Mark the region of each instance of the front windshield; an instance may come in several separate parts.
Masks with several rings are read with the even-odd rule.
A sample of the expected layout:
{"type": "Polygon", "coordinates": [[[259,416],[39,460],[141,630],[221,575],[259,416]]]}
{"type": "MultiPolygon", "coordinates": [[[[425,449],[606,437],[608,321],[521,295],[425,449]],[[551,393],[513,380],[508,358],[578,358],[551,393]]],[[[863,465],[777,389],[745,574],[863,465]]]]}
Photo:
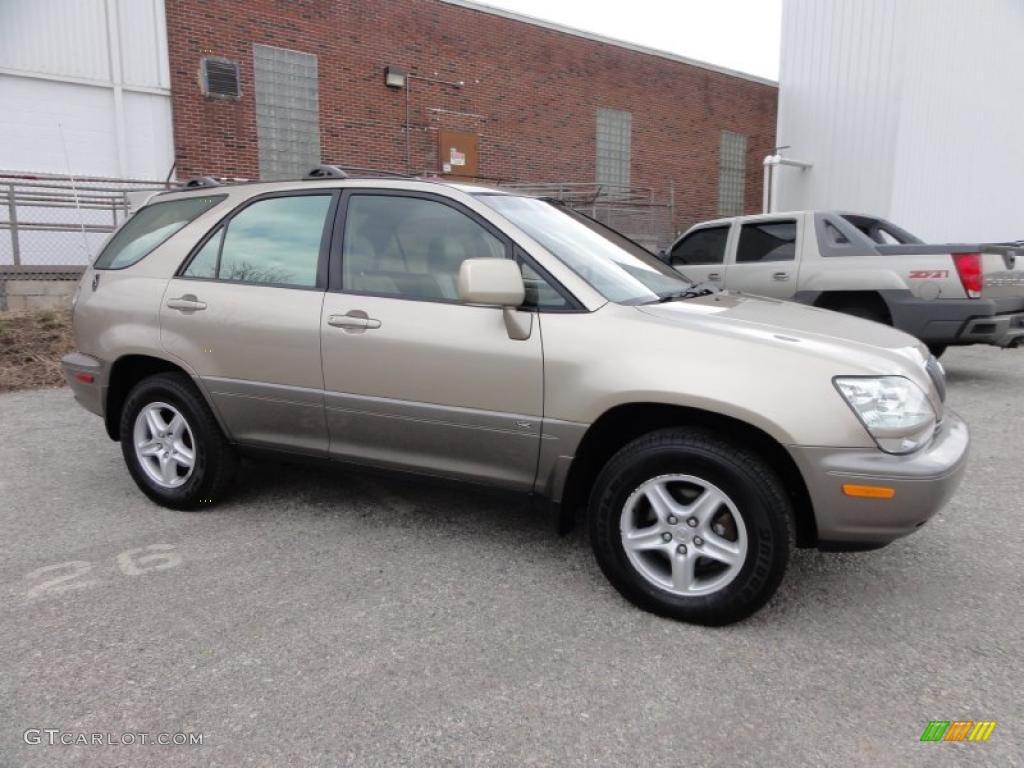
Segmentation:
{"type": "Polygon", "coordinates": [[[686,291],[693,286],[681,275],[645,250],[607,227],[564,206],[539,199],[510,195],[490,194],[477,197],[532,237],[610,301],[623,304],[637,304],[651,302],[686,291]]]}

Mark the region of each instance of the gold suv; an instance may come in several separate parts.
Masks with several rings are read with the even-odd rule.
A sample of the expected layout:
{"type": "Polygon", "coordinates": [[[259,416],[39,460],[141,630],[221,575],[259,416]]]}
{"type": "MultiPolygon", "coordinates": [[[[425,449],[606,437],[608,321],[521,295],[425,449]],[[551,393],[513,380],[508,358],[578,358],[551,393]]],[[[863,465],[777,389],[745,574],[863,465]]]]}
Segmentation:
{"type": "Polygon", "coordinates": [[[821,309],[710,289],[693,283],[623,236],[560,204],[494,190],[414,179],[352,178],[328,165],[299,181],[221,185],[207,178],[151,199],[116,233],[84,275],[75,300],[76,351],[62,361],[68,381],[81,405],[102,416],[140,490],[161,505],[184,510],[219,502],[228,494],[240,454],[254,449],[485,483],[550,501],[564,528],[583,512],[599,565],[621,594],[645,609],[706,625],[732,622],[759,609],[781,582],[792,546],[868,550],[916,530],[948,500],[961,479],[969,440],[966,424],[945,406],[944,373],[920,342],[887,326],[821,309]]]}

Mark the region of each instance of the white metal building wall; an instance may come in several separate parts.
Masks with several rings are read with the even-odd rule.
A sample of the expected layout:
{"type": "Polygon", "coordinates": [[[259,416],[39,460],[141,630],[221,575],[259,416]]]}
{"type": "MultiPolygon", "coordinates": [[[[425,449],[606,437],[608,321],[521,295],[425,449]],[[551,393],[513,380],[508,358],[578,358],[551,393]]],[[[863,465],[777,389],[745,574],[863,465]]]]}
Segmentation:
{"type": "Polygon", "coordinates": [[[1024,118],[1024,71],[1019,40],[1024,39],[1024,2],[1016,0],[784,0],[777,141],[785,156],[814,163],[808,171],[786,166],[778,170],[773,209],[842,208],[884,215],[926,239],[938,241],[1003,240],[1024,238],[1024,141],[1020,139],[1024,118]]]}
{"type": "Polygon", "coordinates": [[[166,29],[163,0],[0,0],[0,169],[126,178],[165,179],[174,160],[166,29]]]}

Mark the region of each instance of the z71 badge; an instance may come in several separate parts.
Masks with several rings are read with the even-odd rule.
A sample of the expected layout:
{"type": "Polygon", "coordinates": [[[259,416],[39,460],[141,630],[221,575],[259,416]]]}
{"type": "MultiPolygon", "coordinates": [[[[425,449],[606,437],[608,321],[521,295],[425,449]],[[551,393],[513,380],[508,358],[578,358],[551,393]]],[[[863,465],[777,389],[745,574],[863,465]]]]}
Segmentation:
{"type": "Polygon", "coordinates": [[[914,270],[909,273],[909,279],[938,279],[947,278],[949,274],[948,270],[914,270]]]}

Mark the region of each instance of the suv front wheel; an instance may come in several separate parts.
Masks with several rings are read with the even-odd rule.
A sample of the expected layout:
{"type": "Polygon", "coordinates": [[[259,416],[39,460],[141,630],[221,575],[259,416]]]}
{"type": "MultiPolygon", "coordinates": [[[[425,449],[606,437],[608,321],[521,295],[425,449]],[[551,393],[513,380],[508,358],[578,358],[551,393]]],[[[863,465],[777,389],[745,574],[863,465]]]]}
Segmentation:
{"type": "Polygon", "coordinates": [[[629,443],[612,458],[599,475],[590,500],[590,537],[600,567],[619,592],[638,606],[675,619],[707,625],[721,625],[740,620],[760,608],[776,590],[785,572],[789,555],[791,506],[779,477],[761,457],[704,429],[675,428],[657,431],[629,443]]]}
{"type": "Polygon", "coordinates": [[[184,374],[162,373],[144,379],[131,390],[121,411],[120,434],[123,455],[131,475],[141,490],[156,503],[175,509],[189,510],[212,505],[226,495],[237,468],[237,458],[233,448],[224,437],[208,405],[184,374]]]}

